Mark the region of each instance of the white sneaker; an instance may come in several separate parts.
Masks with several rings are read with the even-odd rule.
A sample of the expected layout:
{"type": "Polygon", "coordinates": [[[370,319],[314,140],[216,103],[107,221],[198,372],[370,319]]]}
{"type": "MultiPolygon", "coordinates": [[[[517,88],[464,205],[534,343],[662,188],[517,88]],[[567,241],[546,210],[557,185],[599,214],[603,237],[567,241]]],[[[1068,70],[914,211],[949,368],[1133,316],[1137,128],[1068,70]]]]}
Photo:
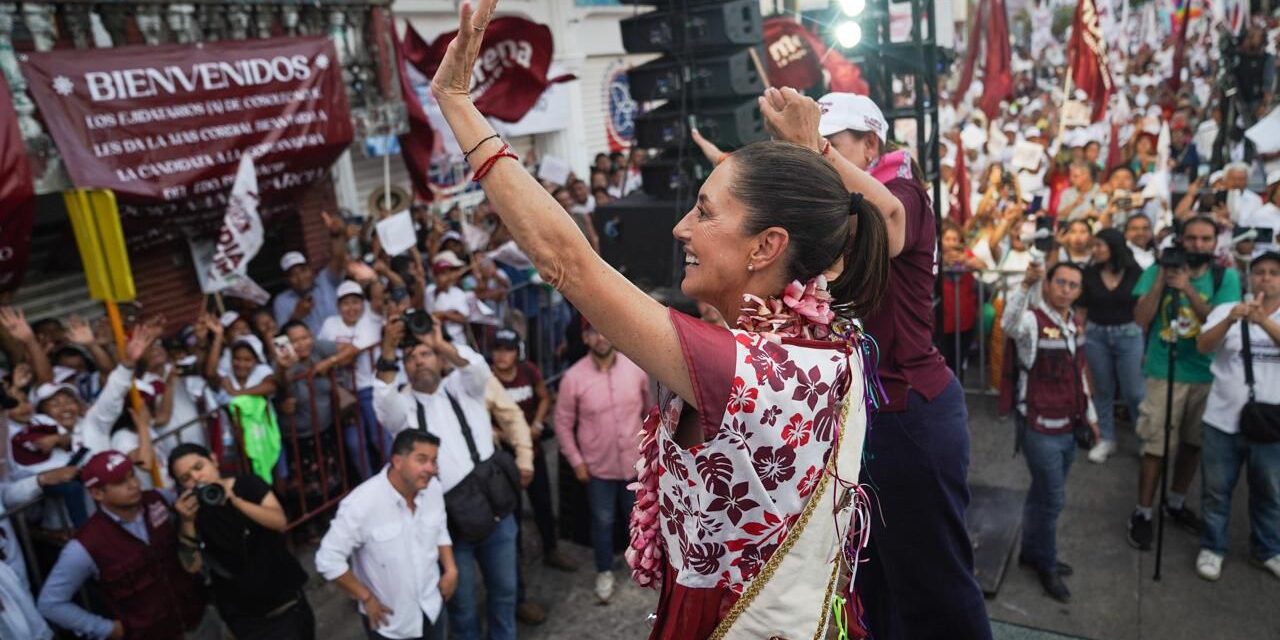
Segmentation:
{"type": "Polygon", "coordinates": [[[1260,563],[1261,568],[1268,570],[1278,578],[1280,578],[1280,554],[1272,557],[1264,562],[1260,563]]]}
{"type": "Polygon", "coordinates": [[[599,600],[603,603],[609,602],[614,593],[615,585],[614,574],[610,571],[606,571],[597,573],[595,585],[595,594],[599,600]]]}
{"type": "Polygon", "coordinates": [[[1116,445],[1114,441],[1101,440],[1098,444],[1091,448],[1088,454],[1088,460],[1093,463],[1100,464],[1105,462],[1116,450],[1116,445]]]}
{"type": "MultiPolygon", "coordinates": [[[[1204,579],[1210,581],[1216,581],[1220,578],[1223,560],[1223,556],[1207,549],[1201,549],[1196,560],[1196,569],[1199,576],[1204,579]]],[[[1280,569],[1280,557],[1276,557],[1277,569],[1280,569]]]]}

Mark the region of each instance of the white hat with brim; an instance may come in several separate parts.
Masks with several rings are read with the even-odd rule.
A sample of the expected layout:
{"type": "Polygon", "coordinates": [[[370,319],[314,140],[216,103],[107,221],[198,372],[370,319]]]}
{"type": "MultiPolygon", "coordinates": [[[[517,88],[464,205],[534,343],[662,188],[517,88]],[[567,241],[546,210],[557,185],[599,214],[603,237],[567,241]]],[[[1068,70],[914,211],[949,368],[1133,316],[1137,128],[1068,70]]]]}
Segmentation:
{"type": "Polygon", "coordinates": [[[36,405],[40,404],[60,393],[69,393],[75,400],[80,400],[80,395],[78,390],[74,385],[63,383],[44,383],[37,388],[34,397],[34,401],[36,405]]]}
{"type": "Polygon", "coordinates": [[[339,301],[346,296],[353,295],[364,297],[364,291],[360,284],[350,280],[346,280],[339,285],[336,291],[336,297],[339,301]]]}
{"type": "Polygon", "coordinates": [[[835,92],[827,94],[818,100],[822,113],[819,124],[819,134],[825,137],[847,130],[866,132],[875,132],[879,137],[882,144],[887,141],[888,124],[879,108],[869,97],[855,94],[835,92]]]}
{"type": "Polygon", "coordinates": [[[281,257],[280,266],[282,272],[287,272],[293,267],[307,264],[306,258],[299,252],[295,251],[291,251],[286,253],[281,257]]]}

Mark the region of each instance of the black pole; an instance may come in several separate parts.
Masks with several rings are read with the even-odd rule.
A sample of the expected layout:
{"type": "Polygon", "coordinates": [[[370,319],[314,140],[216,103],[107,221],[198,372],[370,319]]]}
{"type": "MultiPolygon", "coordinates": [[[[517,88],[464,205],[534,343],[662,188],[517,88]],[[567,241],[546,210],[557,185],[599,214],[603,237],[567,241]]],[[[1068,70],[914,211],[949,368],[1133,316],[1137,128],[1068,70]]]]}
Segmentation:
{"type": "Polygon", "coordinates": [[[1157,508],[1158,514],[1156,557],[1153,581],[1161,581],[1161,572],[1165,516],[1164,507],[1167,497],[1167,485],[1169,446],[1169,439],[1171,435],[1174,386],[1174,370],[1179,336],[1177,328],[1180,309],[1180,293],[1174,291],[1169,306],[1169,323],[1170,337],[1168,341],[1168,365],[1166,383],[1163,454],[1161,461],[1161,472],[1159,476],[1160,498],[1157,508]]]}

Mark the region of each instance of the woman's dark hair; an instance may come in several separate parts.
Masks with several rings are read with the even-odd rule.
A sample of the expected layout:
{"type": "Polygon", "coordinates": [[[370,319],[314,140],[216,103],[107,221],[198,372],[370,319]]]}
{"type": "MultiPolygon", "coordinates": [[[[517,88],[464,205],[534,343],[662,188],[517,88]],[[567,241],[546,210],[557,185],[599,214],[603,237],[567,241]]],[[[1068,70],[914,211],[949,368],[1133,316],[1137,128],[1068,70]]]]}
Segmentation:
{"type": "Polygon", "coordinates": [[[177,483],[177,475],[175,472],[175,463],[180,459],[189,455],[198,455],[212,460],[212,454],[207,448],[201,445],[193,443],[183,443],[174,448],[169,455],[168,460],[168,469],[170,477],[177,483]]]}
{"type": "Polygon", "coordinates": [[[1106,269],[1114,273],[1123,274],[1132,271],[1141,271],[1129,248],[1123,235],[1120,231],[1112,228],[1106,228],[1096,232],[1095,237],[1107,246],[1110,256],[1106,263],[1095,265],[1100,269],[1106,269]]]}
{"type": "Polygon", "coordinates": [[[864,318],[873,312],[883,298],[887,287],[889,264],[887,231],[884,219],[876,207],[859,195],[851,197],[836,170],[812,150],[798,145],[780,142],[757,142],[734,151],[731,157],[735,174],[731,190],[747,209],[744,231],[751,236],[771,227],[779,227],[789,232],[790,242],[785,267],[787,279],[805,282],[821,274],[843,259],[843,272],[828,286],[837,312],[864,318]]]}

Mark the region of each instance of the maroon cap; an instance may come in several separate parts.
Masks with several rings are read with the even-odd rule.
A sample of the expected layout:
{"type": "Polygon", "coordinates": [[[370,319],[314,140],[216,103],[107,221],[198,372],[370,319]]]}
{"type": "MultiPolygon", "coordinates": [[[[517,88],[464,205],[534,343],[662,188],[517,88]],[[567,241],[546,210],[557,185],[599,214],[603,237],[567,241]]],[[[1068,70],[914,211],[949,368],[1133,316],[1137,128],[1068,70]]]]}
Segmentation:
{"type": "Polygon", "coordinates": [[[83,485],[86,489],[101,485],[107,485],[117,483],[125,480],[133,473],[133,464],[123,453],[113,450],[109,450],[93,455],[81,469],[80,476],[83,485]]]}

